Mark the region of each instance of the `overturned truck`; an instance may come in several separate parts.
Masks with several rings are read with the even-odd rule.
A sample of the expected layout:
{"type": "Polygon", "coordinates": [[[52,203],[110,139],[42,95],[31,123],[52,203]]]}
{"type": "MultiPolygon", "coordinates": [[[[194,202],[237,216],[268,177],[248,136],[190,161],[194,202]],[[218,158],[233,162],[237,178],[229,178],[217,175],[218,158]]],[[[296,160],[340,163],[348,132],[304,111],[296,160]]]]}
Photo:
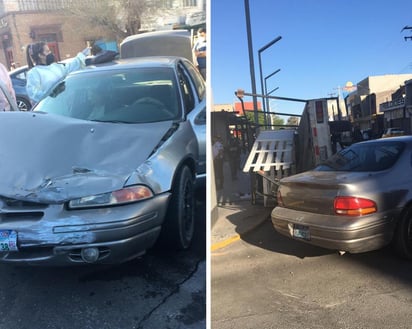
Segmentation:
{"type": "Polygon", "coordinates": [[[284,177],[311,169],[332,155],[338,150],[352,143],[352,124],[347,120],[342,120],[338,98],[323,98],[305,101],[305,105],[298,127],[267,127],[259,131],[253,144],[243,170],[252,174],[252,200],[254,204],[258,195],[263,196],[265,206],[272,200],[276,200],[276,192],[279,180],[284,177]],[[334,121],[335,116],[330,114],[330,109],[338,108],[338,115],[334,121]]]}

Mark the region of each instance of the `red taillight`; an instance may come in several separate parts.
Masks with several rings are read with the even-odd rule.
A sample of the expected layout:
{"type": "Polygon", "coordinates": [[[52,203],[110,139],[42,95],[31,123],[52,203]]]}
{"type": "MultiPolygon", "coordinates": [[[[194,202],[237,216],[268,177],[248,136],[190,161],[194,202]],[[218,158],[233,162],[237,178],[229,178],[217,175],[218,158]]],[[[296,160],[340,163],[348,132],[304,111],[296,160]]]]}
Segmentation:
{"type": "Polygon", "coordinates": [[[336,197],[334,201],[334,205],[335,213],[339,215],[356,216],[361,216],[373,213],[377,211],[377,206],[375,202],[371,200],[362,198],[346,196],[344,197],[336,197]]]}
{"type": "Polygon", "coordinates": [[[279,188],[277,191],[277,205],[279,206],[283,206],[283,202],[281,194],[279,188]]]}

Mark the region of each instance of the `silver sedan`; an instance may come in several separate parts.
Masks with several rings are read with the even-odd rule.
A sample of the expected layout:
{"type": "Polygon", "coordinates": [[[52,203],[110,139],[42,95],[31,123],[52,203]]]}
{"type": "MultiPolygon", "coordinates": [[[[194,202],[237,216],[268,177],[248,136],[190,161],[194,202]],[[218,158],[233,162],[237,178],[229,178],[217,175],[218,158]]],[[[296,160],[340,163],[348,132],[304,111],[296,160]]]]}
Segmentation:
{"type": "Polygon", "coordinates": [[[160,239],[165,245],[180,249],[189,248],[193,237],[195,221],[193,192],[196,179],[205,175],[205,159],[199,150],[204,150],[205,114],[205,88],[203,80],[190,62],[179,57],[153,57],[117,61],[98,67],[91,67],[71,74],[51,90],[48,96],[38,103],[33,112],[0,112],[0,262],[27,264],[67,265],[93,263],[120,263],[141,255],[160,239]]]}
{"type": "Polygon", "coordinates": [[[273,225],[278,232],[291,238],[322,247],[344,252],[357,253],[378,249],[393,241],[398,252],[404,257],[412,259],[412,175],[412,136],[404,136],[370,141],[354,144],[342,150],[322,164],[312,170],[282,179],[278,191],[278,204],[271,214],[273,225]]]}

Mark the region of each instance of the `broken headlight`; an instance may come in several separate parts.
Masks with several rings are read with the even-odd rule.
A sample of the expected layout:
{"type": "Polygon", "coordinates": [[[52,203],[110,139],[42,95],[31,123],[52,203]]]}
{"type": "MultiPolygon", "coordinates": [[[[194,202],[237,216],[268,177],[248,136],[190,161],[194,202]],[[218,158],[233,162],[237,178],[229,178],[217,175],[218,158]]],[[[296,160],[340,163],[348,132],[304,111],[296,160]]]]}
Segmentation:
{"type": "Polygon", "coordinates": [[[97,207],[119,205],[124,204],[131,203],[144,200],[153,197],[153,193],[151,189],[146,186],[142,185],[127,187],[116,191],[100,194],[88,196],[77,199],[71,200],[68,205],[70,209],[97,207]]]}

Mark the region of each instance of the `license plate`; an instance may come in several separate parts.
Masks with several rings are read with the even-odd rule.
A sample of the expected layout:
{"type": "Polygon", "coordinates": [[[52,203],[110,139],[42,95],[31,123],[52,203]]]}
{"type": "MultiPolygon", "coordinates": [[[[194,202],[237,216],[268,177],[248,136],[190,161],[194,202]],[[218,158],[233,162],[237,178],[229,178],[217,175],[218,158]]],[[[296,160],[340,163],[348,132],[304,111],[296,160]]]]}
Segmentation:
{"type": "Polygon", "coordinates": [[[18,251],[17,244],[17,233],[16,231],[8,230],[0,230],[0,252],[17,251],[18,251]]]}
{"type": "Polygon", "coordinates": [[[310,240],[310,234],[309,227],[307,226],[296,224],[294,224],[293,227],[293,236],[297,238],[300,238],[306,240],[310,240]]]}

